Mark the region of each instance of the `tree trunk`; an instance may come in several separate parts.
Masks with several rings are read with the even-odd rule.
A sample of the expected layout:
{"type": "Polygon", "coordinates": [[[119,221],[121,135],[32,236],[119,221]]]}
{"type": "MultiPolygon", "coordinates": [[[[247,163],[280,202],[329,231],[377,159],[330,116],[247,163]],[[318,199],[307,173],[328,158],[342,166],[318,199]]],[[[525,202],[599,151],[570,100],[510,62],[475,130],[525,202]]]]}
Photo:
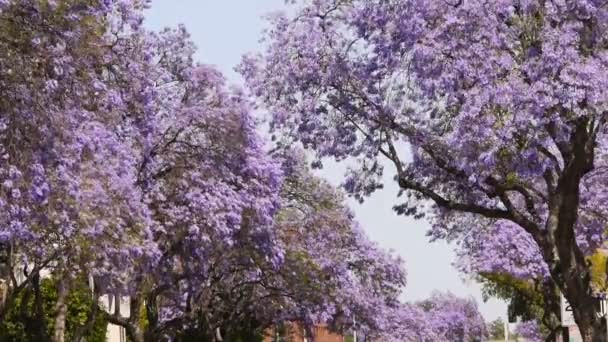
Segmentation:
{"type": "Polygon", "coordinates": [[[67,300],[69,293],[69,280],[66,276],[64,279],[61,279],[58,284],[58,293],[57,302],[55,308],[56,313],[54,327],[52,342],[64,342],[65,340],[66,321],[67,315],[67,300]]]}
{"type": "Polygon", "coordinates": [[[559,231],[555,235],[555,243],[556,251],[554,258],[545,259],[550,267],[552,277],[555,281],[570,305],[576,322],[582,337],[583,342],[606,342],[606,335],[604,326],[602,320],[597,317],[596,299],[594,298],[591,284],[590,271],[584,256],[576,244],[573,230],[565,231],[559,231]]]}
{"type": "Polygon", "coordinates": [[[118,314],[107,314],[106,312],[105,316],[109,323],[115,324],[125,329],[126,334],[129,339],[129,341],[134,342],[145,342],[144,334],[137,321],[129,319],[123,317],[118,314]]]}
{"type": "Polygon", "coordinates": [[[99,300],[98,296],[94,294],[93,299],[93,303],[92,303],[90,311],[88,315],[87,320],[84,325],[78,327],[74,335],[74,342],[82,342],[86,341],[85,336],[90,333],[94,326],[96,322],[98,316],[99,308],[98,304],[99,300]]]}
{"type": "Polygon", "coordinates": [[[34,303],[35,321],[35,325],[33,328],[33,333],[35,337],[35,340],[41,340],[39,341],[49,340],[47,328],[47,324],[45,315],[44,311],[42,293],[40,287],[40,275],[36,274],[32,279],[32,286],[34,290],[34,303]]]}
{"type": "Polygon", "coordinates": [[[129,340],[132,342],[146,342],[146,336],[145,332],[141,326],[141,311],[144,300],[144,296],[141,290],[129,298],[129,316],[124,318],[120,311],[120,295],[117,296],[114,312],[106,314],[105,316],[110,323],[123,327],[129,340]]]}
{"type": "Polygon", "coordinates": [[[586,295],[581,295],[579,301],[581,303],[587,303],[577,307],[571,304],[575,320],[579,329],[583,342],[606,342],[606,329],[603,320],[597,317],[596,310],[593,297],[586,295]]]}
{"type": "Polygon", "coordinates": [[[0,310],[4,310],[7,301],[9,290],[9,283],[3,279],[0,279],[0,310]]]}
{"type": "Polygon", "coordinates": [[[542,247],[545,260],[549,266],[552,277],[572,307],[574,317],[584,342],[605,342],[605,330],[601,321],[597,316],[591,281],[590,267],[583,252],[578,245],[575,232],[579,217],[580,195],[580,185],[584,176],[594,169],[594,160],[595,138],[588,127],[589,121],[586,117],[577,122],[576,127],[571,136],[569,150],[564,150],[564,169],[558,180],[556,188],[550,194],[548,203],[549,215],[546,223],[547,235],[548,240],[538,243],[542,247]]]}
{"type": "MultiPolygon", "coordinates": [[[[12,262],[11,257],[12,259],[12,247],[10,243],[2,242],[4,243],[0,243],[0,319],[2,319],[6,311],[8,311],[7,308],[11,303],[9,303],[9,298],[11,290],[11,276],[13,272],[12,262]]],[[[13,286],[17,286],[14,283],[13,286]]]]}
{"type": "Polygon", "coordinates": [[[580,323],[577,322],[582,338],[583,342],[606,342],[606,332],[602,324],[597,324],[595,319],[590,326],[588,322],[580,323]]]}
{"type": "Polygon", "coordinates": [[[136,324],[130,324],[128,328],[126,328],[126,333],[129,338],[130,342],[145,342],[144,334],[142,329],[136,324]]]}
{"type": "Polygon", "coordinates": [[[221,335],[221,330],[218,326],[215,331],[215,341],[220,342],[224,341],[223,340],[222,333],[221,335]]]}
{"type": "Polygon", "coordinates": [[[559,333],[559,332],[561,328],[560,326],[559,328],[551,329],[550,333],[546,336],[544,341],[547,342],[557,342],[560,334],[559,333]]]}

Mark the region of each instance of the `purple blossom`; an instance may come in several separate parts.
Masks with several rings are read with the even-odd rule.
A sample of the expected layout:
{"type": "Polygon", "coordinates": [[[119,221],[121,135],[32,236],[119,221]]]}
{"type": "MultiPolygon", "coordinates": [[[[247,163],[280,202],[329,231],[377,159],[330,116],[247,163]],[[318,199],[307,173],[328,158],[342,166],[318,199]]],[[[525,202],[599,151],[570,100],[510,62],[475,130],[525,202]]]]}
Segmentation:
{"type": "MultiPolygon", "coordinates": [[[[298,142],[313,153],[316,161],[325,158],[352,162],[344,181],[346,192],[361,201],[385,184],[384,172],[394,169],[394,178],[401,190],[395,209],[400,213],[428,219],[433,226],[430,236],[458,242],[461,268],[468,272],[504,272],[520,277],[549,277],[572,298],[589,298],[591,283],[586,279],[574,288],[563,281],[590,272],[584,259],[605,242],[606,127],[605,120],[608,82],[606,44],[608,25],[607,4],[592,0],[569,3],[534,1],[451,1],[436,0],[371,1],[293,0],[291,10],[269,18],[271,28],[265,33],[266,45],[261,54],[244,57],[239,68],[253,96],[269,113],[272,133],[281,141],[298,142]],[[394,166],[384,170],[386,162],[394,166]]],[[[583,327],[597,323],[591,307],[572,304],[591,321],[583,327]]]]}
{"type": "Polygon", "coordinates": [[[545,340],[542,334],[536,321],[525,321],[518,324],[515,331],[519,336],[524,337],[526,341],[535,342],[541,342],[545,340]]]}

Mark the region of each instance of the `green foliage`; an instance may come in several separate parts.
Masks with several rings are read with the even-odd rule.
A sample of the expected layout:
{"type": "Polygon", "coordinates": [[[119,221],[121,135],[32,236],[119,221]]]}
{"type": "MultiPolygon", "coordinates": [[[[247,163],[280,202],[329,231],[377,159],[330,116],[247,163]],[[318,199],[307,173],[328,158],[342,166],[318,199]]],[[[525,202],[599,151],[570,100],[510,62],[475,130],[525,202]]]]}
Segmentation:
{"type": "Polygon", "coordinates": [[[481,279],[482,287],[482,294],[485,300],[491,297],[495,297],[507,301],[514,315],[524,320],[530,320],[537,319],[543,316],[546,307],[545,302],[545,295],[538,288],[534,281],[517,279],[505,274],[484,274],[481,279]]]}
{"type": "Polygon", "coordinates": [[[482,285],[482,294],[485,301],[491,297],[502,299],[508,302],[510,314],[523,321],[536,320],[540,325],[541,331],[546,335],[556,331],[560,325],[559,316],[560,312],[559,299],[559,291],[552,282],[548,281],[527,279],[527,280],[518,279],[505,274],[481,274],[479,280],[482,285]]]}
{"type": "Polygon", "coordinates": [[[354,341],[354,336],[352,335],[347,335],[346,337],[345,335],[344,342],[354,342],[355,340],[354,341]]]}
{"type": "MultiPolygon", "coordinates": [[[[485,301],[491,297],[502,299],[508,302],[510,314],[524,321],[535,320],[540,323],[541,330],[546,334],[556,330],[559,326],[559,316],[560,312],[559,299],[559,291],[552,283],[539,280],[525,280],[517,279],[505,274],[483,274],[478,278],[482,285],[482,293],[485,301]]],[[[588,257],[591,273],[591,281],[593,290],[599,292],[605,291],[607,287],[607,268],[608,256],[605,252],[599,251],[588,257]]],[[[490,323],[489,330],[493,335],[493,328],[502,329],[504,335],[504,328],[500,328],[496,321],[490,323]]]]}
{"type": "MultiPolygon", "coordinates": [[[[36,289],[32,286],[25,289],[18,295],[13,306],[7,315],[7,319],[0,324],[0,341],[14,342],[27,341],[41,341],[48,340],[52,333],[54,321],[54,309],[57,298],[57,289],[56,282],[52,279],[41,279],[39,286],[39,296],[36,295],[36,289]]],[[[77,281],[73,286],[71,293],[68,298],[68,313],[66,321],[66,341],[73,341],[77,329],[86,325],[92,308],[92,297],[85,281],[77,281]]],[[[87,342],[106,342],[107,321],[103,320],[103,315],[98,315],[88,334],[83,334],[87,342]]]]}
{"type": "Polygon", "coordinates": [[[591,280],[593,289],[598,292],[602,292],[606,291],[607,287],[606,281],[607,275],[607,267],[608,255],[601,251],[598,251],[589,257],[588,259],[591,265],[591,280]]]}
{"type": "Polygon", "coordinates": [[[505,323],[501,318],[497,318],[497,319],[489,323],[488,324],[488,330],[490,338],[494,340],[504,340],[505,336],[505,323]]]}
{"type": "MultiPolygon", "coordinates": [[[[560,325],[559,318],[560,312],[559,291],[555,285],[550,281],[535,280],[531,279],[525,280],[518,279],[502,274],[482,274],[480,278],[484,299],[491,297],[499,298],[508,302],[510,314],[524,321],[534,320],[540,323],[541,332],[547,336],[558,331],[560,325]]],[[[606,287],[606,271],[608,256],[600,251],[587,258],[590,265],[592,288],[596,291],[603,291],[606,287]]]]}

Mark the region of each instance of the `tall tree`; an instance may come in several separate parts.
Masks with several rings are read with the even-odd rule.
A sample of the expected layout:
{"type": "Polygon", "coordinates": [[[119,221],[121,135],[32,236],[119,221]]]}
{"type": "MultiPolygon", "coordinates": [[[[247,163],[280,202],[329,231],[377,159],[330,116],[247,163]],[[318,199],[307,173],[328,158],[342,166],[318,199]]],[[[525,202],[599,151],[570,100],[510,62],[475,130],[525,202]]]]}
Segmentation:
{"type": "MultiPolygon", "coordinates": [[[[108,321],[125,327],[129,336],[136,341],[155,341],[169,336],[194,334],[209,341],[238,333],[240,323],[247,322],[252,330],[261,330],[279,321],[298,321],[309,327],[316,322],[336,322],[336,330],[349,323],[355,311],[365,326],[374,327],[384,306],[394,302],[404,283],[404,275],[399,262],[370,242],[356,225],[335,191],[307,173],[305,162],[279,155],[271,156],[264,151],[248,101],[238,89],[228,87],[220,73],[211,67],[194,63],[192,56],[195,49],[184,27],[164,30],[158,34],[139,32],[130,37],[130,46],[135,59],[148,67],[147,81],[153,84],[146,145],[138,151],[137,186],[151,218],[151,240],[160,252],[142,260],[128,276],[129,291],[115,291],[130,298],[130,312],[114,312],[107,315],[108,321]]],[[[96,285],[105,291],[108,279],[96,278],[96,285]]]]}
{"type": "Polygon", "coordinates": [[[391,163],[404,199],[394,206],[401,213],[428,218],[435,231],[447,230],[454,234],[464,233],[474,225],[516,229],[530,236],[546,265],[552,279],[572,305],[575,319],[585,342],[602,339],[602,324],[594,312],[590,269],[584,256],[590,254],[605,240],[606,208],[603,204],[606,191],[606,75],[607,3],[595,0],[567,1],[520,0],[488,1],[403,0],[385,1],[303,0],[291,16],[280,13],[271,19],[273,25],[267,34],[267,49],[263,56],[246,57],[240,68],[254,94],[273,112],[273,127],[316,151],[317,157],[352,158],[358,162],[345,179],[345,188],[360,200],[382,186],[383,159],[391,163]]]}
{"type": "Polygon", "coordinates": [[[58,342],[65,340],[69,294],[76,276],[92,274],[97,277],[115,280],[112,285],[124,287],[124,276],[141,255],[156,249],[146,244],[150,218],[136,183],[137,161],[134,157],[145,143],[147,133],[144,126],[150,85],[147,79],[145,65],[131,55],[130,44],[136,44],[136,39],[130,40],[142,20],[140,9],[144,4],[138,1],[65,0],[53,1],[25,0],[0,2],[0,79],[0,184],[0,240],[11,252],[5,260],[4,284],[9,284],[5,304],[0,312],[0,318],[10,309],[11,303],[24,288],[31,287],[43,268],[59,280],[52,340],[58,342]],[[24,273],[25,281],[18,279],[24,273]]]}
{"type": "Polygon", "coordinates": [[[283,160],[284,180],[281,191],[281,207],[274,220],[273,233],[284,257],[280,264],[273,264],[256,248],[246,230],[241,231],[233,247],[220,250],[210,258],[209,262],[214,271],[208,283],[197,289],[194,317],[185,327],[184,335],[207,335],[204,340],[211,340],[210,333],[218,327],[223,337],[232,336],[245,326],[253,332],[262,333],[286,327],[305,330],[312,335],[314,325],[323,324],[333,331],[344,332],[351,328],[355,319],[360,332],[385,329],[386,312],[399,305],[398,296],[406,281],[400,260],[383,251],[366,237],[357,225],[348,209],[344,206],[341,194],[326,183],[311,174],[301,154],[291,149],[287,155],[274,157],[283,160]]]}
{"type": "Polygon", "coordinates": [[[309,327],[318,322],[329,322],[335,330],[351,325],[355,313],[362,327],[379,328],[384,307],[396,304],[405,276],[399,260],[384,252],[367,239],[333,189],[310,175],[301,160],[292,165],[282,156],[271,156],[264,150],[249,101],[239,89],[229,87],[218,70],[193,62],[194,47],[184,27],[153,33],[142,29],[142,11],[148,1],[55,0],[0,1],[0,63],[3,76],[0,82],[0,241],[4,247],[2,271],[8,292],[0,317],[25,307],[31,298],[34,310],[22,316],[38,324],[32,333],[55,342],[85,337],[80,329],[72,335],[69,298],[82,287],[82,279],[92,279],[93,297],[82,329],[99,317],[124,327],[132,341],[157,341],[199,329],[201,336],[214,340],[257,333],[279,320],[298,321],[309,327]],[[51,317],[47,317],[40,288],[42,268],[57,281],[51,317]],[[130,312],[101,312],[99,298],[105,294],[119,298],[129,297],[130,312]],[[283,172],[295,183],[283,183],[283,172]],[[45,323],[54,325],[46,332],[45,323]]]}
{"type": "MultiPolygon", "coordinates": [[[[194,48],[184,28],[163,30],[160,35],[142,34],[143,47],[138,50],[141,55],[147,56],[155,64],[148,76],[155,85],[152,110],[148,124],[153,127],[147,147],[139,151],[137,185],[151,216],[151,239],[158,248],[160,253],[147,261],[153,268],[144,263],[128,276],[132,291],[122,294],[130,297],[130,313],[112,313],[107,317],[110,322],[124,326],[133,341],[155,341],[185,325],[195,311],[200,298],[208,294],[201,291],[218,276],[222,278],[233,275],[228,267],[239,268],[238,261],[228,256],[244,242],[259,254],[260,258],[278,264],[281,259],[271,231],[273,217],[279,205],[278,196],[281,179],[280,166],[265,153],[246,99],[239,92],[229,89],[220,73],[209,66],[194,64],[192,57],[194,48]],[[226,262],[212,263],[223,253],[227,257],[226,262]],[[139,323],[143,317],[146,321],[145,328],[139,323]]],[[[211,321],[208,326],[212,332],[217,329],[216,322],[211,321]]]]}

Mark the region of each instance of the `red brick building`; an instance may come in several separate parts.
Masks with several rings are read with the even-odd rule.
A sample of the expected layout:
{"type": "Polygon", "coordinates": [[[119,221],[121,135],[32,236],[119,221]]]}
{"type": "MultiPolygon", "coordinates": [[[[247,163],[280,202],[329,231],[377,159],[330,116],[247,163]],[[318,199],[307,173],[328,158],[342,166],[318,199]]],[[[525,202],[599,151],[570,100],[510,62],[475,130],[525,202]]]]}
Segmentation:
{"type": "MultiPolygon", "coordinates": [[[[312,340],[306,338],[304,328],[294,324],[289,326],[284,332],[278,333],[275,331],[269,331],[268,335],[263,342],[273,342],[277,341],[294,342],[307,342],[312,340]]],[[[314,328],[314,342],[346,342],[350,340],[347,337],[331,332],[326,327],[321,325],[314,328]]]]}

